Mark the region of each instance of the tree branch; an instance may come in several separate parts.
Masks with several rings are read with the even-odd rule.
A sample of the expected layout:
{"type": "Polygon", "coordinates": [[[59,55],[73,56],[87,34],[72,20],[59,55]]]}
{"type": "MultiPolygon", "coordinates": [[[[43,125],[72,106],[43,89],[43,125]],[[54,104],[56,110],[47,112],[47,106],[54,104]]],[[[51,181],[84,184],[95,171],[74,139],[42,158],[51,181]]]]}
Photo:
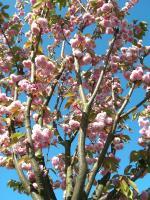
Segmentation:
{"type": "MultiPolygon", "coordinates": [[[[28,149],[29,157],[31,161],[31,164],[33,168],[35,176],[36,181],[38,185],[38,191],[40,196],[45,200],[55,200],[56,198],[49,180],[48,179],[47,175],[45,179],[44,180],[43,174],[44,173],[40,170],[38,161],[35,155],[34,147],[32,139],[32,131],[31,127],[30,116],[32,101],[32,95],[30,94],[29,93],[27,101],[27,105],[25,113],[25,121],[26,133],[28,140],[29,144],[28,149]]],[[[34,83],[35,81],[35,72],[36,68],[35,63],[35,58],[37,54],[39,44],[40,42],[41,34],[41,32],[37,38],[37,42],[35,48],[32,44],[32,50],[31,59],[32,63],[31,70],[31,83],[34,83]]],[[[42,158],[42,155],[41,156],[42,158]]]]}
{"type": "Polygon", "coordinates": [[[116,29],[116,31],[114,35],[114,38],[111,44],[108,52],[106,56],[106,59],[105,64],[101,72],[97,83],[93,93],[88,103],[88,108],[90,108],[96,96],[98,91],[103,79],[104,75],[109,63],[110,56],[112,52],[116,39],[117,39],[118,29],[116,29]]]}
{"type": "Polygon", "coordinates": [[[31,192],[30,183],[25,176],[22,170],[19,165],[15,154],[13,154],[13,160],[15,168],[17,171],[19,177],[23,185],[25,190],[26,190],[27,193],[30,193],[31,192]]]}
{"type": "Polygon", "coordinates": [[[106,184],[110,178],[111,174],[109,171],[106,175],[104,175],[102,179],[98,181],[98,183],[96,189],[93,194],[92,196],[92,200],[99,200],[99,198],[100,198],[104,188],[106,185],[106,184]]]}
{"type": "Polygon", "coordinates": [[[142,103],[145,103],[148,99],[146,96],[144,99],[132,108],[125,113],[123,113],[120,117],[120,118],[124,118],[128,116],[130,114],[136,110],[141,106],[144,104],[142,103]]]}
{"type": "Polygon", "coordinates": [[[17,159],[15,154],[13,154],[13,159],[14,165],[20,180],[22,183],[24,188],[27,193],[31,194],[31,195],[33,199],[34,200],[42,200],[41,196],[36,193],[37,192],[32,191],[32,185],[31,187],[30,183],[24,174],[18,163],[17,159]]]}
{"type": "Polygon", "coordinates": [[[88,124],[88,117],[87,110],[84,110],[86,111],[82,113],[82,117],[80,125],[79,133],[78,144],[78,148],[79,164],[79,174],[76,179],[76,183],[74,188],[73,197],[72,195],[72,200],[78,200],[80,199],[82,194],[83,194],[83,190],[85,182],[87,170],[86,154],[85,151],[85,144],[86,132],[88,124]]]}
{"type": "Polygon", "coordinates": [[[91,171],[88,183],[87,183],[85,191],[86,191],[87,196],[89,195],[91,188],[95,179],[95,177],[103,163],[103,161],[108,150],[109,146],[111,143],[114,137],[115,132],[117,127],[117,124],[120,118],[121,113],[122,113],[126,106],[130,98],[135,87],[135,85],[133,84],[121,107],[116,115],[112,128],[109,134],[108,135],[108,136],[103,149],[97,161],[94,165],[92,170],[91,171]]]}
{"type": "Polygon", "coordinates": [[[74,58],[74,62],[77,79],[77,83],[79,84],[79,91],[80,97],[82,101],[83,105],[83,110],[86,103],[86,99],[83,88],[82,84],[82,80],[81,76],[80,67],[78,61],[78,60],[75,56],[74,58]]]}
{"type": "MultiPolygon", "coordinates": [[[[87,164],[86,159],[85,146],[86,132],[88,125],[88,119],[90,110],[93,102],[95,98],[99,88],[101,84],[107,67],[108,67],[109,59],[113,49],[113,47],[117,38],[118,29],[116,29],[116,31],[114,35],[114,38],[112,42],[109,50],[106,56],[106,60],[104,68],[102,70],[96,86],[94,91],[88,103],[84,103],[85,102],[84,95],[82,87],[79,88],[80,96],[84,105],[83,110],[80,126],[79,132],[78,145],[79,163],[79,174],[76,179],[76,183],[74,189],[72,200],[79,200],[81,197],[82,194],[82,198],[87,198],[84,196],[86,196],[83,190],[85,182],[87,170],[87,164]]],[[[82,81],[79,72],[79,67],[76,57],[75,59],[75,66],[78,77],[77,75],[79,86],[82,86],[82,81]]],[[[94,179],[92,182],[93,183],[94,179]]]]}

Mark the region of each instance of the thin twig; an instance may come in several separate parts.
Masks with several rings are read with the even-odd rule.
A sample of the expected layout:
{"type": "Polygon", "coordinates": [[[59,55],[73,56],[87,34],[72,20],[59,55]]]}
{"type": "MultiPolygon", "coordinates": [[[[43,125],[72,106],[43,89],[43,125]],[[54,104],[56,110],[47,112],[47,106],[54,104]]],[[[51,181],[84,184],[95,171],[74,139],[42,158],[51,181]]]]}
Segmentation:
{"type": "Polygon", "coordinates": [[[146,96],[144,99],[132,108],[127,111],[127,112],[122,114],[120,117],[120,118],[124,118],[128,116],[130,114],[136,110],[145,103],[148,99],[146,96]]]}

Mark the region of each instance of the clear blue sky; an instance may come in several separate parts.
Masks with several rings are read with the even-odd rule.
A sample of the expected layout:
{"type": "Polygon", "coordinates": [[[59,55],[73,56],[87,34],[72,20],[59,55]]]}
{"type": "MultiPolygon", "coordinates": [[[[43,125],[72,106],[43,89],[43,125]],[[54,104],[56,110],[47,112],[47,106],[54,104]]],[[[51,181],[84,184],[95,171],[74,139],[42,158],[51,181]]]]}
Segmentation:
{"type": "MultiPolygon", "coordinates": [[[[12,189],[8,188],[7,185],[7,181],[11,179],[15,179],[17,180],[16,172],[14,170],[10,170],[2,168],[0,168],[0,199],[10,200],[18,200],[16,199],[23,200],[28,200],[32,198],[25,196],[27,195],[21,195],[16,192],[13,192],[12,189]]],[[[150,15],[149,11],[150,5],[150,0],[139,0],[139,3],[131,10],[131,14],[128,18],[130,20],[134,19],[138,19],[143,21],[147,21],[149,24],[149,30],[150,28],[150,15]]],[[[119,156],[121,157],[122,161],[122,167],[120,168],[120,172],[122,172],[124,168],[124,167],[128,162],[129,158],[129,154],[132,149],[136,149],[140,148],[136,145],[139,134],[139,128],[137,124],[138,123],[134,123],[128,122],[130,126],[134,127],[134,133],[130,134],[133,140],[133,141],[126,145],[125,149],[121,152],[119,152],[119,156]]],[[[137,180],[137,184],[140,191],[141,191],[145,188],[150,187],[150,175],[148,175],[143,179],[137,180]]],[[[9,4],[11,8],[9,9],[10,13],[14,13],[14,4],[15,0],[0,0],[5,4],[9,4]]],[[[148,32],[144,40],[145,45],[150,45],[150,32],[148,32]]],[[[140,93],[140,89],[138,94],[133,95],[133,98],[138,102],[140,99],[141,94],[140,93]]],[[[119,0],[122,6],[124,4],[125,0],[119,0]]],[[[59,194],[58,199],[61,200],[60,193],[56,193],[59,194]]],[[[147,65],[149,61],[149,66],[150,64],[150,59],[148,60],[147,61],[147,65]]],[[[136,103],[135,100],[134,103],[136,103]]]]}

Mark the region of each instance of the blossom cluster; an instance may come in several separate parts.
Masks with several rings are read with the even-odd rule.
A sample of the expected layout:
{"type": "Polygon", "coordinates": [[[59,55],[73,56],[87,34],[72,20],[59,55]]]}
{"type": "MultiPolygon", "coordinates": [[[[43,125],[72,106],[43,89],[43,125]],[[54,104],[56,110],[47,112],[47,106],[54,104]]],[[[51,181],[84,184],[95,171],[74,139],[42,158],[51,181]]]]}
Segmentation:
{"type": "Polygon", "coordinates": [[[76,120],[71,119],[70,121],[69,119],[69,123],[65,123],[61,124],[62,129],[63,127],[64,132],[68,134],[68,135],[72,134],[70,133],[73,132],[73,131],[78,129],[80,125],[80,123],[76,120]]]}
{"type": "Polygon", "coordinates": [[[139,144],[143,146],[147,145],[147,144],[150,140],[150,120],[148,118],[144,117],[139,117],[138,123],[139,123],[140,128],[141,128],[139,132],[140,132],[141,136],[139,139],[139,144]]]}
{"type": "Polygon", "coordinates": [[[56,156],[52,157],[52,164],[57,171],[58,169],[59,175],[59,176],[61,180],[57,180],[53,183],[53,187],[55,188],[59,188],[59,187],[63,189],[64,190],[66,185],[65,176],[66,178],[65,171],[65,167],[64,156],[63,154],[59,154],[56,156]]]}
{"type": "Polygon", "coordinates": [[[76,34],[73,39],[70,40],[71,47],[72,47],[73,54],[77,59],[78,57],[80,65],[86,65],[91,63],[92,61],[92,55],[90,54],[90,50],[92,50],[95,46],[94,41],[89,37],[83,35],[77,34],[76,34]]]}
{"type": "Polygon", "coordinates": [[[106,112],[100,112],[102,113],[98,113],[95,119],[95,121],[89,124],[88,133],[88,137],[92,139],[92,138],[97,136],[97,134],[98,134],[102,131],[104,131],[105,127],[108,126],[112,125],[112,121],[113,121],[111,117],[108,117],[106,112]]]}
{"type": "Polygon", "coordinates": [[[33,127],[32,133],[33,131],[32,138],[34,142],[34,145],[35,149],[43,148],[49,146],[52,138],[53,137],[53,133],[50,129],[46,128],[41,128],[41,126],[37,124],[36,123],[33,127]]]}
{"type": "Polygon", "coordinates": [[[149,86],[150,84],[150,72],[146,72],[144,75],[144,71],[141,66],[137,66],[132,72],[128,71],[127,70],[124,74],[125,78],[130,79],[132,82],[139,81],[143,82],[146,86],[149,86]]]}

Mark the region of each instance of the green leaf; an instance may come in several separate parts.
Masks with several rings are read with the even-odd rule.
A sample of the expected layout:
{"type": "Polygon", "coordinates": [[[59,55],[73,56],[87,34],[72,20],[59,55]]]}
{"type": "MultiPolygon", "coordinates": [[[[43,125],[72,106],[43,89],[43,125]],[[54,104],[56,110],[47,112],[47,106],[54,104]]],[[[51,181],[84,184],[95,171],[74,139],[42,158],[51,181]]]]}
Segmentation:
{"type": "Polygon", "coordinates": [[[138,160],[140,155],[139,155],[138,151],[132,151],[130,155],[130,162],[133,162],[134,160],[134,162],[138,160]]]}
{"type": "Polygon", "coordinates": [[[14,165],[12,156],[8,156],[6,160],[5,161],[5,166],[11,168],[9,169],[14,168],[14,165]]]}
{"type": "Polygon", "coordinates": [[[147,27],[148,27],[147,23],[144,21],[141,22],[137,24],[136,25],[141,28],[141,30],[138,34],[135,30],[134,33],[135,38],[139,39],[137,40],[144,38],[142,37],[146,35],[145,34],[148,29],[147,27]]]}
{"type": "Polygon", "coordinates": [[[128,178],[128,183],[132,188],[138,192],[138,190],[137,186],[132,180],[128,178]]]}
{"type": "Polygon", "coordinates": [[[74,97],[76,95],[72,92],[69,92],[65,94],[64,97],[74,97]]]}
{"type": "Polygon", "coordinates": [[[130,170],[132,167],[132,165],[128,165],[125,169],[124,172],[125,175],[128,175],[130,170]]]}
{"type": "Polygon", "coordinates": [[[65,106],[65,108],[68,108],[72,105],[75,100],[75,98],[74,97],[70,97],[67,102],[65,106]]]}
{"type": "Polygon", "coordinates": [[[17,132],[11,135],[11,137],[12,140],[19,140],[21,138],[25,136],[25,134],[20,132],[17,132]]]}
{"type": "Polygon", "coordinates": [[[129,200],[134,200],[133,197],[133,192],[130,188],[128,194],[128,196],[129,200]]]}
{"type": "Polygon", "coordinates": [[[122,135],[120,136],[119,136],[121,140],[123,140],[125,142],[129,141],[130,139],[131,138],[127,135],[122,135]]]}
{"type": "Polygon", "coordinates": [[[132,120],[136,120],[138,118],[139,114],[140,113],[133,113],[132,116],[132,120]]]}
{"type": "Polygon", "coordinates": [[[107,157],[104,159],[103,166],[104,168],[114,171],[116,171],[118,167],[118,160],[116,158],[112,157],[107,157]]]}
{"type": "Polygon", "coordinates": [[[33,6],[34,9],[39,9],[37,8],[41,7],[41,5],[43,2],[43,0],[37,0],[37,1],[33,6]]]}
{"type": "Polygon", "coordinates": [[[11,6],[8,5],[6,5],[2,7],[3,10],[7,9],[11,6]]]}
{"type": "Polygon", "coordinates": [[[130,189],[128,185],[124,179],[122,179],[120,183],[120,189],[123,195],[124,194],[127,198],[128,196],[128,194],[130,189]]]}
{"type": "Polygon", "coordinates": [[[28,195],[29,194],[25,191],[23,186],[21,182],[20,182],[12,179],[8,181],[7,185],[11,188],[14,190],[12,191],[16,191],[20,193],[24,193],[28,195]]]}
{"type": "Polygon", "coordinates": [[[53,3],[58,4],[58,6],[60,10],[64,7],[69,5],[69,0],[52,0],[53,3]]]}
{"type": "Polygon", "coordinates": [[[130,155],[130,162],[135,162],[141,160],[139,159],[147,160],[148,159],[148,155],[147,151],[143,150],[138,150],[140,151],[132,151],[130,155]]]}
{"type": "Polygon", "coordinates": [[[9,14],[7,14],[3,9],[0,13],[0,21],[3,22],[6,17],[8,19],[9,18],[9,14]]]}
{"type": "Polygon", "coordinates": [[[93,158],[93,152],[89,151],[90,150],[87,150],[87,154],[89,158],[93,158]]]}

